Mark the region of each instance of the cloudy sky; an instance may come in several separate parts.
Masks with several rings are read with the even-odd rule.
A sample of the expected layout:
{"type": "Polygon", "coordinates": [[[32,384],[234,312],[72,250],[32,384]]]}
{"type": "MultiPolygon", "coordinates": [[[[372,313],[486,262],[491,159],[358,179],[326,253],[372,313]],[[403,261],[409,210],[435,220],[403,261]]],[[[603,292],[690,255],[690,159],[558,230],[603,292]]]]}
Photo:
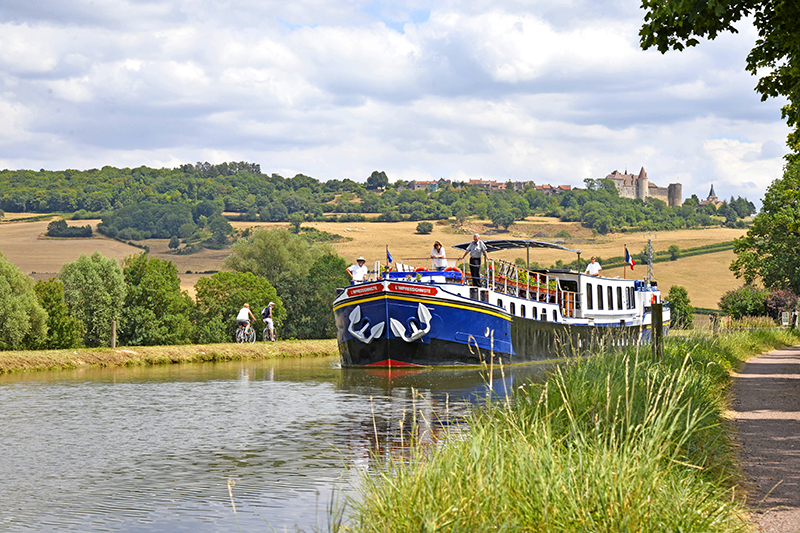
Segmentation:
{"type": "Polygon", "coordinates": [[[259,162],[263,172],[292,176],[299,172],[321,180],[348,178],[364,182],[373,170],[384,170],[391,179],[495,179],[581,186],[585,178],[601,178],[614,170],[636,172],[643,166],[655,184],[683,183],[684,196],[706,197],[712,182],[719,197],[744,196],[759,205],[768,184],[781,174],[787,128],[780,118],[781,100],[762,102],[753,89],[757,80],[744,71],[745,58],[756,37],[752,27],[742,23],[739,35],[728,35],[681,53],[641,52],[637,35],[643,16],[638,0],[440,0],[291,0],[1,0],[0,5],[0,169],[49,169],[146,166],[171,168],[184,163],[239,161],[259,162]]]}

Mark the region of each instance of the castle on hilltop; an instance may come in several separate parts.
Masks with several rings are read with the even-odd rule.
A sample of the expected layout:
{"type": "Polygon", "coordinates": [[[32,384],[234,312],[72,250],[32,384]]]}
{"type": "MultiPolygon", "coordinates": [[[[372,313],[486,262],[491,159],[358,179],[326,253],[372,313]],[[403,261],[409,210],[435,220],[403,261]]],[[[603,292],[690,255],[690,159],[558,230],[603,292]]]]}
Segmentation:
{"type": "Polygon", "coordinates": [[[633,199],[638,198],[645,201],[649,198],[656,198],[665,202],[669,206],[678,206],[682,205],[682,185],[679,183],[672,183],[665,187],[659,187],[653,183],[649,182],[645,169],[642,167],[638,175],[623,173],[619,173],[616,169],[604,179],[610,179],[615,185],[618,191],[620,197],[633,199]]]}

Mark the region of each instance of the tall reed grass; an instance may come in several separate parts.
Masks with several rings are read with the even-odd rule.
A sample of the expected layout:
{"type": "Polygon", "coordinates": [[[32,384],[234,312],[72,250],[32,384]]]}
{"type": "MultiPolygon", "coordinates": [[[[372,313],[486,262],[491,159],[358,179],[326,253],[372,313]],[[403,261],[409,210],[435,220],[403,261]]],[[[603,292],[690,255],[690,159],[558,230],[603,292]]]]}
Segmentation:
{"type": "Polygon", "coordinates": [[[449,531],[566,531],[644,531],[725,532],[746,530],[742,500],[736,489],[737,470],[724,414],[731,372],[741,361],[775,347],[796,344],[800,337],[776,329],[731,334],[714,338],[690,335],[666,339],[663,358],[654,360],[649,347],[606,352],[569,361],[556,369],[545,383],[525,385],[516,391],[513,403],[497,402],[472,414],[468,431],[448,438],[434,451],[419,446],[410,457],[391,457],[361,480],[347,529],[366,532],[449,531]]]}

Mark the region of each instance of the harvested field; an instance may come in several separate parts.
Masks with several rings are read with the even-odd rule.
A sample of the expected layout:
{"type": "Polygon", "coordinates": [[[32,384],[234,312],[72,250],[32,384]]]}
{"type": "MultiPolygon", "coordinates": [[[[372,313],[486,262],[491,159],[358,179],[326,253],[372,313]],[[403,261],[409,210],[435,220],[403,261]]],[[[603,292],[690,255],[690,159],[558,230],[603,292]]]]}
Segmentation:
{"type": "MultiPolygon", "coordinates": [[[[576,223],[564,223],[544,217],[530,217],[511,226],[508,232],[494,228],[488,221],[469,221],[463,228],[454,228],[449,224],[434,221],[431,235],[416,234],[417,222],[379,223],[331,223],[319,222],[302,224],[351,239],[345,242],[331,244],[348,262],[363,254],[371,267],[374,261],[384,261],[387,246],[396,261],[407,261],[420,265],[428,265],[430,250],[435,239],[443,242],[448,258],[457,259],[461,254],[450,246],[471,240],[472,233],[479,232],[483,238],[528,238],[553,241],[559,232],[566,231],[571,236],[559,242],[568,249],[582,250],[582,260],[588,260],[593,254],[603,257],[622,256],[625,244],[632,254],[639,253],[647,244],[648,238],[652,236],[655,251],[666,250],[673,244],[683,249],[732,240],[743,235],[745,230],[718,228],[649,233],[626,233],[600,236],[576,223]]],[[[55,239],[43,237],[48,221],[5,223],[0,225],[0,251],[25,272],[37,279],[48,277],[58,272],[63,264],[95,251],[119,260],[142,250],[98,235],[90,239],[55,239]]],[[[729,251],[654,264],[655,278],[666,293],[673,284],[687,288],[692,304],[699,307],[715,308],[723,293],[742,285],[727,268],[735,256],[729,251]]],[[[177,255],[168,248],[168,240],[152,239],[144,242],[150,247],[152,256],[175,262],[183,289],[194,295],[194,285],[200,277],[221,269],[229,250],[206,250],[190,255],[177,255]]],[[[572,261],[575,257],[572,253],[532,250],[530,259],[547,268],[558,260],[572,261]]],[[[234,228],[271,227],[289,228],[288,224],[233,222],[234,228]]],[[[512,261],[518,257],[525,257],[524,249],[493,254],[497,258],[512,261]]],[[[629,269],[626,276],[640,279],[648,273],[645,265],[638,265],[632,273],[629,269]]],[[[603,271],[608,276],[622,276],[622,268],[603,271]]],[[[74,221],[78,226],[90,223],[95,226],[98,221],[74,221]]]]}

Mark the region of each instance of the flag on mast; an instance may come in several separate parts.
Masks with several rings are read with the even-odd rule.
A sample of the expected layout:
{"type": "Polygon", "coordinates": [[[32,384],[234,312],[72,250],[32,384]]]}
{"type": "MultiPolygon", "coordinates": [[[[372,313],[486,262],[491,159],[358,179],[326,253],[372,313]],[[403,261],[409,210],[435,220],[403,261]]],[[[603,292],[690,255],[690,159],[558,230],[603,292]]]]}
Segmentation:
{"type": "Polygon", "coordinates": [[[386,248],[387,260],[390,265],[393,261],[393,259],[388,249],[388,245],[386,248]]]}
{"type": "Polygon", "coordinates": [[[632,258],[628,251],[627,246],[625,246],[625,263],[630,265],[630,268],[633,270],[636,263],[635,262],[632,258]]]}

